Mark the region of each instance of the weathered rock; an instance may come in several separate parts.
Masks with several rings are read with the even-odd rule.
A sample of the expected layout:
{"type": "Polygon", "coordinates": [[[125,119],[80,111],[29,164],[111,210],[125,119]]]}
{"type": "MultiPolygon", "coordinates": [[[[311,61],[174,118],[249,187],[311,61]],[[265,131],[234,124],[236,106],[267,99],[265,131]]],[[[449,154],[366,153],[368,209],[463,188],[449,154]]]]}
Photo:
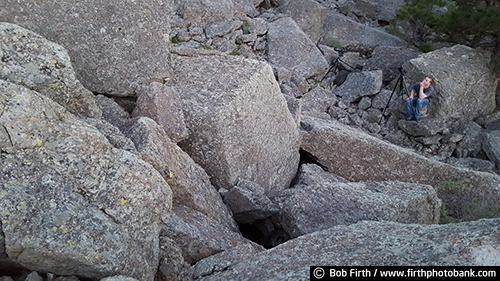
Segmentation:
{"type": "Polygon", "coordinates": [[[134,124],[124,132],[134,143],[143,160],[152,165],[163,177],[167,181],[173,192],[173,201],[198,211],[204,214],[212,219],[222,226],[234,231],[238,230],[236,224],[228,211],[216,189],[211,185],[209,177],[203,169],[197,164],[183,151],[174,143],[169,139],[162,127],[151,119],[146,117],[142,117],[135,120],[134,124]]]}
{"type": "Polygon", "coordinates": [[[468,157],[485,158],[484,153],[482,147],[482,136],[481,138],[482,127],[478,124],[472,121],[464,125],[453,129],[453,132],[463,135],[454,152],[454,157],[468,157]]]}
{"type": "Polygon", "coordinates": [[[448,266],[496,266],[500,265],[500,246],[498,236],[500,229],[500,219],[484,219],[477,221],[456,224],[436,225],[410,225],[384,221],[380,222],[366,221],[351,225],[342,225],[296,238],[267,251],[254,254],[253,256],[231,266],[224,271],[215,273],[200,279],[204,281],[215,280],[251,279],[256,280],[300,280],[310,278],[310,265],[337,264],[391,266],[433,266],[437,265],[448,266]]]}
{"type": "Polygon", "coordinates": [[[338,6],[339,10],[343,11],[347,11],[353,14],[362,19],[361,21],[365,22],[375,21],[373,20],[388,22],[392,19],[396,17],[397,10],[404,4],[404,0],[369,0],[371,1],[363,0],[347,0],[345,1],[339,1],[338,6]]]}
{"type": "Polygon", "coordinates": [[[122,107],[114,100],[110,98],[103,95],[96,95],[96,102],[103,112],[102,117],[105,121],[117,127],[121,131],[128,129],[135,121],[131,120],[131,114],[122,107]]]}
{"type": "Polygon", "coordinates": [[[321,41],[321,43],[331,46],[335,46],[335,43],[340,44],[343,46],[347,46],[355,44],[360,44],[370,46],[406,46],[406,41],[375,28],[368,27],[360,23],[354,21],[348,17],[341,14],[333,10],[329,10],[323,28],[323,35],[321,41]]]}
{"type": "Polygon", "coordinates": [[[32,0],[20,2],[5,2],[0,13],[0,21],[16,23],[62,45],[67,49],[78,77],[81,82],[85,87],[93,92],[102,93],[118,96],[126,96],[133,95],[137,83],[152,79],[162,79],[170,77],[169,53],[170,45],[170,24],[173,7],[173,0],[159,2],[154,0],[126,2],[105,3],[100,0],[77,2],[46,1],[42,3],[32,0]]]}
{"type": "Polygon", "coordinates": [[[312,41],[300,28],[292,18],[288,17],[283,17],[268,24],[268,31],[267,35],[268,45],[268,61],[275,67],[284,67],[294,72],[299,77],[307,79],[321,79],[326,73],[329,67],[328,63],[312,41]]]}
{"type": "Polygon", "coordinates": [[[288,110],[286,102],[280,90],[269,65],[258,61],[231,56],[202,56],[198,57],[178,57],[175,61],[176,77],[171,86],[181,95],[186,125],[190,132],[190,136],[179,144],[209,175],[213,184],[217,189],[222,188],[230,189],[241,179],[251,180],[263,187],[266,191],[283,189],[288,187],[295,174],[299,159],[297,127],[288,110]]]}
{"type": "Polygon", "coordinates": [[[331,182],[327,180],[328,173],[318,169],[312,170],[306,165],[302,165],[300,174],[305,170],[310,174],[315,173],[316,182],[312,184],[304,184],[299,180],[295,186],[284,195],[286,199],[280,198],[280,223],[290,238],[295,238],[305,234],[329,228],[336,225],[351,224],[365,220],[384,220],[408,223],[430,224],[439,222],[441,202],[436,196],[436,192],[431,186],[398,182],[348,183],[335,181],[331,182]]]}
{"type": "MultiPolygon", "coordinates": [[[[369,58],[360,62],[361,65],[363,65],[363,70],[368,71],[381,69],[383,72],[383,83],[387,84],[391,81],[398,78],[401,74],[399,69],[405,62],[409,60],[417,57],[420,53],[412,49],[403,47],[387,46],[377,46],[371,54],[369,58]]],[[[405,82],[411,82],[410,80],[405,82]]]]}
{"type": "Polygon", "coordinates": [[[138,281],[138,279],[126,276],[120,275],[117,275],[113,276],[100,279],[100,281],[138,281]]]}
{"type": "Polygon", "coordinates": [[[500,170],[500,131],[493,131],[489,132],[485,132],[483,135],[484,140],[483,141],[483,148],[486,154],[491,161],[495,163],[498,169],[500,170]]]}
{"type": "Polygon", "coordinates": [[[428,107],[428,113],[435,116],[456,118],[464,122],[472,120],[481,115],[485,115],[491,113],[495,108],[495,90],[497,86],[497,81],[494,75],[489,68],[489,59],[479,51],[463,45],[456,45],[452,47],[439,49],[435,51],[423,54],[416,58],[406,62],[403,66],[408,72],[409,81],[418,82],[427,75],[432,75],[435,80],[434,86],[436,91],[432,96],[432,101],[428,107]]]}
{"type": "Polygon", "coordinates": [[[494,172],[495,170],[495,164],[491,161],[481,159],[477,158],[473,158],[469,157],[465,158],[460,158],[450,157],[445,160],[445,162],[454,166],[456,166],[468,168],[479,171],[490,172],[494,172]]]}
{"type": "Polygon", "coordinates": [[[374,95],[380,91],[382,84],[382,73],[381,69],[376,71],[362,72],[354,72],[349,74],[345,82],[334,90],[334,93],[342,98],[346,102],[352,102],[357,101],[361,98],[365,96],[369,96],[374,95]]]}
{"type": "Polygon", "coordinates": [[[203,0],[174,0],[174,17],[179,18],[175,20],[175,25],[190,26],[188,25],[197,26],[204,26],[216,22],[220,22],[234,19],[235,18],[243,19],[245,15],[244,9],[233,0],[217,0],[208,2],[203,0]]]}
{"type": "Polygon", "coordinates": [[[318,112],[323,113],[327,112],[330,107],[334,105],[337,101],[336,95],[331,92],[320,87],[315,87],[315,88],[306,93],[301,99],[302,103],[302,112],[318,112]]]}
{"type": "Polygon", "coordinates": [[[0,81],[0,98],[3,110],[0,123],[9,132],[10,145],[0,147],[1,152],[2,174],[0,181],[0,218],[5,239],[5,250],[8,258],[31,270],[54,273],[58,275],[76,275],[88,278],[100,278],[120,274],[146,280],[153,280],[158,264],[158,241],[160,226],[167,218],[172,198],[170,187],[154,168],[129,152],[113,148],[106,138],[94,127],[78,119],[58,104],[38,93],[8,82],[0,81]]]}
{"type": "Polygon", "coordinates": [[[182,110],[182,101],[178,93],[169,87],[157,82],[152,82],[152,83],[139,86],[136,90],[137,96],[138,96],[135,108],[132,113],[132,117],[143,116],[148,117],[156,121],[165,131],[171,140],[176,143],[186,138],[188,134],[188,132],[184,122],[184,118],[182,110]]]}
{"type": "Polygon", "coordinates": [[[283,13],[289,15],[308,36],[312,42],[318,42],[321,36],[322,29],[327,12],[327,8],[323,5],[315,1],[309,0],[291,0],[280,6],[278,10],[283,13]]]}
{"type": "Polygon", "coordinates": [[[417,122],[413,121],[409,121],[401,119],[398,123],[399,128],[408,134],[412,136],[419,137],[423,136],[426,137],[433,136],[439,133],[441,133],[445,130],[449,128],[450,121],[443,118],[429,117],[431,118],[422,118],[417,122]]]}
{"type": "Polygon", "coordinates": [[[184,281],[193,280],[193,269],[190,264],[185,261],[182,255],[182,250],[178,246],[176,242],[169,238],[164,236],[160,236],[160,260],[157,274],[156,275],[155,280],[162,281],[184,281]]]}
{"type": "Polygon", "coordinates": [[[82,120],[95,127],[102,133],[115,148],[122,149],[130,152],[135,154],[139,154],[138,153],[135,146],[133,142],[128,138],[115,126],[103,119],[86,118],[82,118],[82,120]]]}
{"type": "Polygon", "coordinates": [[[242,180],[237,183],[237,185],[230,189],[224,197],[224,203],[228,205],[231,210],[236,221],[247,224],[252,224],[257,220],[267,218],[279,211],[277,207],[265,194],[265,190],[255,183],[246,180],[242,180]]]}
{"type": "Polygon", "coordinates": [[[83,87],[76,77],[70,59],[66,50],[61,46],[48,40],[33,32],[16,25],[8,23],[0,23],[0,74],[0,79],[8,81],[28,88],[44,95],[58,103],[75,115],[99,118],[102,113],[96,104],[92,93],[83,87]]]}
{"type": "Polygon", "coordinates": [[[193,267],[193,274],[196,280],[197,279],[217,272],[221,272],[227,269],[233,265],[250,258],[256,254],[262,251],[262,249],[258,249],[249,244],[243,244],[226,250],[216,254],[210,256],[197,262],[193,267]]]}
{"type": "Polygon", "coordinates": [[[172,210],[171,218],[164,228],[162,235],[175,241],[178,246],[182,251],[182,256],[186,262],[193,264],[200,260],[225,250],[228,250],[239,245],[245,245],[249,244],[261,250],[264,248],[246,239],[238,232],[229,230],[211,218],[198,211],[194,210],[182,205],[174,204],[172,210]]]}
{"type": "Polygon", "coordinates": [[[334,121],[315,120],[306,116],[302,116],[302,122],[309,123],[310,130],[301,130],[301,148],[316,157],[318,163],[326,167],[329,172],[336,174],[351,181],[401,181],[431,185],[437,190],[438,196],[443,202],[451,215],[468,220],[495,215],[487,212],[488,208],[498,205],[500,201],[500,177],[496,175],[455,167],[423,157],[408,150],[393,145],[355,129],[344,126],[334,121]],[[472,204],[472,208],[465,210],[463,206],[472,204]]]}

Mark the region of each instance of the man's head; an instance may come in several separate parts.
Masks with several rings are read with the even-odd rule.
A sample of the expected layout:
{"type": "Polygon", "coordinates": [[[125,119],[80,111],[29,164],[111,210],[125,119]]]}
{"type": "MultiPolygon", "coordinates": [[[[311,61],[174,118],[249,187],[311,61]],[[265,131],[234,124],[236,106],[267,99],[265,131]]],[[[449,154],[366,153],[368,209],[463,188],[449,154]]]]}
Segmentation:
{"type": "Polygon", "coordinates": [[[433,82],[433,78],[429,76],[425,77],[427,78],[424,78],[422,82],[421,82],[424,87],[424,88],[428,88],[433,82]]]}

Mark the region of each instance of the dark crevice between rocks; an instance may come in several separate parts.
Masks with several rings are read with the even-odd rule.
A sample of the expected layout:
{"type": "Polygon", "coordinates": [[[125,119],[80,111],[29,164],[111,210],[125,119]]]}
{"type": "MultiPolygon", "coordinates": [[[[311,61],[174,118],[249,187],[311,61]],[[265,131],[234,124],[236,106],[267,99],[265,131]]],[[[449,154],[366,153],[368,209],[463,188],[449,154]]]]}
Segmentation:
{"type": "Polygon", "coordinates": [[[124,109],[127,113],[132,114],[133,109],[134,110],[137,99],[137,96],[118,97],[114,96],[104,93],[93,92],[94,96],[101,95],[114,100],[118,105],[124,109]]]}
{"type": "Polygon", "coordinates": [[[266,219],[258,220],[251,224],[248,224],[237,222],[239,227],[240,231],[245,238],[263,246],[264,248],[269,249],[274,247],[286,241],[287,239],[285,233],[281,227],[277,227],[272,221],[270,217],[266,219]]]}

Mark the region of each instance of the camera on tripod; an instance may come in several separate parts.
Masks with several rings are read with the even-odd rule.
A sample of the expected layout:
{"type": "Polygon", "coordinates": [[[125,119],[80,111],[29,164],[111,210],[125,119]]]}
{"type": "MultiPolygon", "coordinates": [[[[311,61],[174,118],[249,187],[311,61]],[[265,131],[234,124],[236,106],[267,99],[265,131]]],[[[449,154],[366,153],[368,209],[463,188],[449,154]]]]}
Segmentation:
{"type": "Polygon", "coordinates": [[[405,71],[401,65],[398,69],[401,75],[405,75],[407,73],[406,69],[405,71]]]}
{"type": "Polygon", "coordinates": [[[347,48],[345,47],[340,47],[342,48],[336,47],[334,47],[334,50],[342,54],[347,52],[347,48]]]}

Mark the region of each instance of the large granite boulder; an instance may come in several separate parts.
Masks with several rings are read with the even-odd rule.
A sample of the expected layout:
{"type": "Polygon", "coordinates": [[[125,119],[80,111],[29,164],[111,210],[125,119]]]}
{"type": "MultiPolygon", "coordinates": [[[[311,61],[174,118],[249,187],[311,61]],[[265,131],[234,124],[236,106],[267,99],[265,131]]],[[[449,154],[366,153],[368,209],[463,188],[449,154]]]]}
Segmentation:
{"type": "Polygon", "coordinates": [[[85,89],[76,77],[70,58],[66,50],[60,45],[50,41],[33,32],[16,25],[8,23],[0,23],[0,79],[12,82],[38,92],[48,97],[61,105],[75,115],[99,118],[102,114],[100,109],[96,105],[93,94],[89,90],[85,89]]]}
{"type": "Polygon", "coordinates": [[[58,275],[77,275],[86,278],[101,278],[114,275],[130,276],[140,280],[153,280],[158,266],[159,247],[158,242],[161,225],[167,221],[172,203],[172,193],[167,183],[155,169],[130,152],[114,148],[103,134],[94,127],[82,121],[45,96],[21,86],[0,80],[0,97],[2,112],[0,116],[0,128],[9,137],[0,146],[0,160],[2,164],[2,173],[0,177],[0,216],[5,246],[5,253],[9,259],[28,269],[43,272],[51,272],[58,275]]]}
{"type": "Polygon", "coordinates": [[[280,204],[279,222],[290,238],[295,238],[305,234],[329,228],[336,225],[351,224],[365,220],[384,220],[405,223],[434,224],[439,222],[441,204],[441,200],[437,198],[436,192],[431,186],[418,184],[399,182],[341,182],[336,179],[332,181],[328,179],[329,175],[318,166],[310,164],[301,166],[297,182],[292,188],[281,195],[271,197],[280,204]],[[303,174],[307,174],[307,179],[314,175],[316,181],[312,183],[308,180],[302,182],[301,178],[303,174]]]}
{"type": "Polygon", "coordinates": [[[239,257],[229,262],[216,264],[211,267],[224,269],[213,271],[199,280],[205,281],[214,280],[302,280],[310,278],[310,265],[406,266],[500,266],[500,242],[498,235],[500,228],[500,219],[483,219],[481,220],[456,224],[436,225],[402,224],[394,222],[380,221],[365,221],[350,225],[340,225],[324,230],[305,235],[287,242],[267,251],[258,253],[248,256],[243,252],[232,256],[239,257]]]}
{"type": "Polygon", "coordinates": [[[482,115],[486,115],[493,112],[496,106],[495,99],[495,90],[497,87],[497,81],[494,74],[489,67],[489,57],[479,51],[463,45],[456,45],[452,47],[439,49],[435,51],[423,54],[403,64],[403,68],[408,72],[407,77],[409,85],[421,81],[426,75],[432,75],[435,80],[434,86],[436,91],[433,95],[431,104],[429,104],[427,114],[442,117],[451,117],[459,119],[465,122],[470,121],[482,115]]]}
{"type": "Polygon", "coordinates": [[[495,216],[494,212],[490,213],[500,202],[500,176],[488,173],[478,172],[445,164],[425,157],[403,148],[391,144],[353,128],[347,127],[335,121],[325,121],[308,117],[302,116],[304,130],[301,130],[301,148],[315,157],[317,161],[331,172],[352,181],[401,181],[425,184],[433,186],[437,191],[438,197],[442,200],[450,214],[467,220],[495,216]]]}
{"type": "Polygon", "coordinates": [[[308,36],[312,42],[317,42],[320,38],[323,25],[327,12],[327,7],[315,1],[311,0],[291,0],[280,6],[278,10],[283,13],[289,15],[308,36]]]}
{"type": "Polygon", "coordinates": [[[217,189],[221,188],[231,189],[241,178],[256,182],[267,191],[287,188],[295,175],[299,160],[298,130],[288,110],[286,102],[274,77],[273,71],[267,63],[230,56],[200,56],[198,57],[177,57],[174,61],[176,78],[171,85],[180,95],[183,101],[185,121],[190,133],[187,139],[179,143],[179,146],[191,156],[193,160],[203,167],[211,178],[212,183],[217,189]]]}
{"type": "Polygon", "coordinates": [[[162,79],[170,77],[169,53],[170,45],[170,23],[174,6],[172,0],[158,2],[153,0],[139,1],[124,1],[108,2],[99,0],[79,1],[61,1],[51,0],[42,2],[30,0],[26,1],[3,1],[0,13],[0,21],[15,23],[61,45],[68,50],[78,78],[85,87],[94,92],[120,96],[133,95],[135,87],[139,84],[150,79],[162,79]]]}
{"type": "Polygon", "coordinates": [[[293,19],[289,17],[284,17],[268,23],[268,31],[267,35],[268,45],[268,61],[276,68],[283,67],[293,72],[297,76],[303,79],[322,79],[328,70],[329,66],[325,58],[316,46],[314,42],[310,39],[293,19]]]}
{"type": "Polygon", "coordinates": [[[397,37],[375,28],[369,27],[353,20],[350,18],[334,10],[329,10],[323,26],[322,38],[320,42],[327,45],[332,46],[339,44],[343,46],[357,45],[372,46],[405,46],[407,45],[405,41],[397,37]]]}

